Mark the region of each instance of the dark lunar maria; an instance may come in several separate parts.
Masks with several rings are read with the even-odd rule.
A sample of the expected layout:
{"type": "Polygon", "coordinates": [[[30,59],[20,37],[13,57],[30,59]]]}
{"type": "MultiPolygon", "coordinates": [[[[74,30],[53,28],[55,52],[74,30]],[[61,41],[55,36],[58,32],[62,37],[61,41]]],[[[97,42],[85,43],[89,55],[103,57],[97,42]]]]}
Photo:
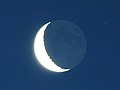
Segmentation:
{"type": "Polygon", "coordinates": [[[78,65],[82,60],[85,54],[87,46],[87,42],[85,37],[82,31],[78,26],[71,22],[63,20],[59,20],[51,22],[48,26],[45,31],[44,37],[45,47],[48,54],[53,61],[54,63],[63,68],[68,68],[70,69],[78,65]]]}

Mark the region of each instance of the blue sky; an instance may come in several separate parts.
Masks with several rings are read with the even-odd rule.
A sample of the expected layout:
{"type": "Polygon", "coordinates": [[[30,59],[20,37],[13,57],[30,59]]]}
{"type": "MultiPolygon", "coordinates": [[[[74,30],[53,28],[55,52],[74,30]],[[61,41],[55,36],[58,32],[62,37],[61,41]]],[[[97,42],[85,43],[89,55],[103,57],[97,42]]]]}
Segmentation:
{"type": "Polygon", "coordinates": [[[75,0],[59,0],[61,1],[53,0],[13,0],[1,0],[0,3],[0,61],[0,90],[120,90],[120,58],[119,54],[120,48],[120,11],[119,0],[75,0]],[[39,28],[44,24],[49,21],[57,20],[62,19],[74,22],[82,29],[86,37],[87,41],[87,52],[82,63],[69,72],[65,73],[60,73],[60,74],[47,71],[42,67],[39,64],[34,55],[33,48],[33,44],[34,38],[39,28]]]}

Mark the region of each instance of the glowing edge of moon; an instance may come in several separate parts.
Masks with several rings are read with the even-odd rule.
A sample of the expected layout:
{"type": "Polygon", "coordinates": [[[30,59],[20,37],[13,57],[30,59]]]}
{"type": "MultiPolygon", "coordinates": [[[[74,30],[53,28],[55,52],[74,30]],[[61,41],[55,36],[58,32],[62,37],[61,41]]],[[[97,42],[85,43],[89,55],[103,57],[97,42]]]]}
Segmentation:
{"type": "Polygon", "coordinates": [[[35,55],[37,59],[40,63],[42,66],[51,71],[56,72],[63,72],[71,70],[69,69],[64,69],[58,66],[51,60],[46,51],[44,43],[44,32],[47,27],[50,23],[49,21],[48,23],[47,23],[39,29],[39,30],[35,38],[34,45],[34,49],[35,55]]]}

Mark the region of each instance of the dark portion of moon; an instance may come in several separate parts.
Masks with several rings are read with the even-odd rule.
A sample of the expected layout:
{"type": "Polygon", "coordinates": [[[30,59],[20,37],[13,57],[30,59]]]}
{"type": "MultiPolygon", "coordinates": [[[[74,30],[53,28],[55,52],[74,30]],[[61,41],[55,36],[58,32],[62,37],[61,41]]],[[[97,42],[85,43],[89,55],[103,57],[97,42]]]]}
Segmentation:
{"type": "Polygon", "coordinates": [[[55,64],[61,67],[66,69],[67,68],[71,69],[72,68],[78,65],[82,60],[85,54],[87,46],[87,42],[85,37],[82,31],[78,26],[71,22],[63,20],[56,20],[58,21],[54,21],[50,23],[46,29],[44,35],[44,41],[46,50],[49,56],[55,64]]]}

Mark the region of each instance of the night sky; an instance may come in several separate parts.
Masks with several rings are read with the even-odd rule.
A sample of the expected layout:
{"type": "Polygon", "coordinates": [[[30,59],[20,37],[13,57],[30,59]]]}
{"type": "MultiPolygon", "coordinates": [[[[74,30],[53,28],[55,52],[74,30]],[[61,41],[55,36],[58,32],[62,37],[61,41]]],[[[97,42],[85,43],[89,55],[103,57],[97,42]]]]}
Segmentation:
{"type": "Polygon", "coordinates": [[[0,0],[0,90],[120,90],[120,1],[118,0],[60,0],[5,0],[0,0]],[[41,26],[50,21],[61,20],[61,19],[71,21],[78,25],[81,28],[85,35],[87,40],[87,51],[85,56],[82,62],[76,67],[70,71],[65,73],[57,73],[51,72],[43,68],[39,63],[36,58],[34,54],[33,45],[35,36],[41,26]]]}

